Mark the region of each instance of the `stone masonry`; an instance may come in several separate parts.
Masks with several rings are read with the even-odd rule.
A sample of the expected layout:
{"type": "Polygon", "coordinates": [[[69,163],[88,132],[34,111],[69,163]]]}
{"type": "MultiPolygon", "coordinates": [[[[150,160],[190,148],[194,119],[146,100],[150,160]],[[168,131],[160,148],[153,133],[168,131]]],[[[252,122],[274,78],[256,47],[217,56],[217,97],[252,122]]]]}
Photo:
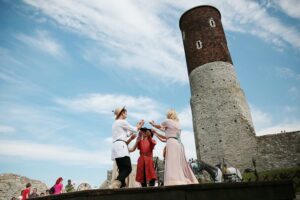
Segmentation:
{"type": "Polygon", "coordinates": [[[262,136],[256,137],[249,108],[244,93],[239,84],[228,48],[224,31],[222,25],[220,12],[215,8],[211,6],[198,6],[187,11],[181,16],[179,24],[182,32],[183,43],[185,51],[191,89],[191,103],[197,158],[211,164],[216,164],[223,161],[242,170],[252,167],[252,159],[256,159],[256,163],[258,171],[280,168],[300,167],[300,131],[262,136]]]}
{"type": "Polygon", "coordinates": [[[244,93],[240,87],[227,45],[224,31],[222,25],[220,12],[215,8],[211,6],[200,6],[191,9],[184,13],[180,20],[180,28],[182,32],[184,46],[191,88],[191,104],[197,154],[197,158],[211,164],[217,164],[224,160],[232,165],[241,169],[252,167],[252,158],[257,158],[257,142],[250,112],[244,93]]]}
{"type": "Polygon", "coordinates": [[[37,188],[38,194],[45,191],[47,189],[47,185],[44,183],[40,181],[27,178],[28,177],[20,176],[15,174],[7,173],[3,173],[5,174],[0,174],[0,200],[9,200],[13,197],[17,197],[21,196],[21,191],[26,188],[26,185],[29,181],[32,185],[31,189],[32,188],[37,188]]]}
{"type": "Polygon", "coordinates": [[[259,156],[257,162],[259,165],[261,170],[280,168],[284,167],[285,168],[300,167],[300,131],[293,132],[276,134],[261,136],[257,137],[258,141],[258,148],[259,156]]]}

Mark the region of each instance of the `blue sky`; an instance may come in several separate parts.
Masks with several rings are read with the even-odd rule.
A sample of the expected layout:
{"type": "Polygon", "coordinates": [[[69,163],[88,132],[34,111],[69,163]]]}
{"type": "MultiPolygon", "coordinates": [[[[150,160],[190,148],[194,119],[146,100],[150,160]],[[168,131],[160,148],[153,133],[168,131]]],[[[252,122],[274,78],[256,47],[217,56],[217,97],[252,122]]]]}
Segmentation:
{"type": "MultiPolygon", "coordinates": [[[[185,145],[187,157],[196,157],[191,115],[189,102],[190,92],[184,52],[178,21],[183,12],[197,5],[210,4],[221,10],[223,24],[231,54],[238,78],[248,100],[257,135],[300,130],[300,1],[292,0],[252,1],[248,0],[176,1],[147,1],[135,0],[83,1],[39,0],[7,1],[1,0],[0,5],[0,138],[0,173],[14,173],[40,180],[51,186],[58,176],[74,180],[77,184],[87,180],[93,187],[98,186],[106,179],[106,171],[112,168],[110,157],[112,110],[116,107],[126,105],[128,109],[129,122],[134,124],[140,119],[162,121],[168,108],[174,108],[178,111],[183,128],[183,141],[185,145]]],[[[164,144],[158,144],[154,154],[161,157],[164,144]]],[[[138,152],[131,154],[132,161],[136,162],[138,152]]]]}

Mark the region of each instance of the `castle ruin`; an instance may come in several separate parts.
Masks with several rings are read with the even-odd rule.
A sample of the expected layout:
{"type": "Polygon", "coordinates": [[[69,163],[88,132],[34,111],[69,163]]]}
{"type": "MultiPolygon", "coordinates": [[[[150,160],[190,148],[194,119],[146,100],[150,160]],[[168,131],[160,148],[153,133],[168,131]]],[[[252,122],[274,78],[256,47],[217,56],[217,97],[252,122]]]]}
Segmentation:
{"type": "Polygon", "coordinates": [[[181,16],[179,24],[181,30],[188,71],[191,90],[191,98],[190,102],[192,111],[193,123],[197,155],[197,158],[209,163],[214,164],[220,163],[224,161],[242,170],[252,167],[252,160],[255,159],[259,170],[265,170],[274,168],[290,167],[297,166],[300,162],[300,133],[298,132],[268,136],[256,137],[250,111],[244,93],[239,84],[231,57],[227,45],[225,34],[222,26],[221,17],[219,10],[211,6],[198,6],[187,11],[181,16]]]}

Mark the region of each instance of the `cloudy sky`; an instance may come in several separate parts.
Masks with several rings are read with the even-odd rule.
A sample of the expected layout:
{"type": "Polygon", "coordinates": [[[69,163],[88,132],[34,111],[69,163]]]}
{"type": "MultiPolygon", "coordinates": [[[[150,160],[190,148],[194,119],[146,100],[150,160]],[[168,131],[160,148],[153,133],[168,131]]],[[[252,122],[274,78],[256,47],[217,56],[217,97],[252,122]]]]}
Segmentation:
{"type": "MultiPolygon", "coordinates": [[[[134,124],[140,119],[162,121],[168,108],[175,108],[180,114],[187,157],[196,157],[189,100],[190,90],[182,41],[178,23],[183,12],[197,5],[211,4],[220,10],[229,47],[238,78],[248,100],[257,135],[300,130],[300,0],[271,0],[267,1],[235,0],[188,1],[156,0],[151,1],[133,0],[101,0],[97,1],[39,0],[8,1],[0,0],[0,149],[0,173],[14,173],[41,180],[51,186],[59,176],[74,180],[77,184],[87,180],[93,187],[98,186],[106,179],[106,171],[112,168],[110,155],[112,111],[115,107],[126,105],[128,109],[129,122],[134,124]]],[[[158,144],[154,154],[161,157],[164,144],[158,144]]],[[[132,153],[132,162],[136,162],[137,153],[132,153]]]]}

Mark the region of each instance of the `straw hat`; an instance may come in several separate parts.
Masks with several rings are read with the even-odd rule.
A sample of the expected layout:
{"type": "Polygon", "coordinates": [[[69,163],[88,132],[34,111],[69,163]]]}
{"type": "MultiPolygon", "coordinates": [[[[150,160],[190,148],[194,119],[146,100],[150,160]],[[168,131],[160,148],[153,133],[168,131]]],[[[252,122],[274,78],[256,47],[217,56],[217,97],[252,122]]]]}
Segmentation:
{"type": "Polygon", "coordinates": [[[120,116],[123,110],[124,111],[125,110],[125,106],[117,108],[112,112],[114,112],[115,118],[116,119],[118,119],[120,116]]]}

